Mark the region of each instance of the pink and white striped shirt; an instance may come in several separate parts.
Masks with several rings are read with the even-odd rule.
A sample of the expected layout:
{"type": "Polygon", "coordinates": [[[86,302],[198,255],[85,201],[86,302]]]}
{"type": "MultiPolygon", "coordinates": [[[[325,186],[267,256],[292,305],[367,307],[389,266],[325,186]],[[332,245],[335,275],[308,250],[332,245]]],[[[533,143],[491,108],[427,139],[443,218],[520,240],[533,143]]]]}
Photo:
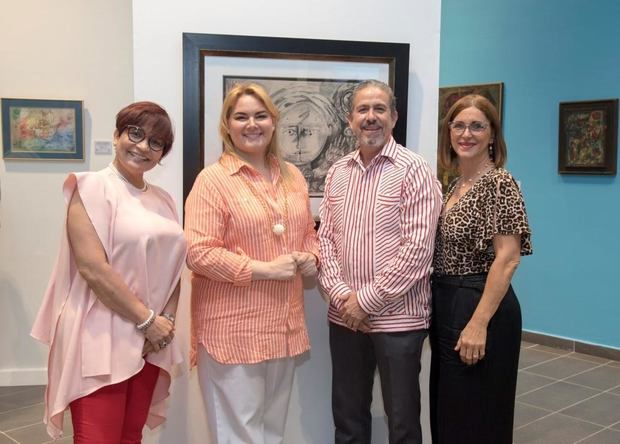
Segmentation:
{"type": "Polygon", "coordinates": [[[186,201],[185,233],[188,241],[187,265],[192,271],[192,349],[191,362],[195,364],[196,344],[202,344],[214,359],[224,364],[247,364],[301,354],[310,347],[305,321],[302,280],[299,271],[295,278],[287,281],[265,280],[251,280],[250,260],[271,261],[280,255],[295,251],[308,252],[318,255],[317,240],[309,204],[306,180],[295,166],[287,163],[289,175],[282,179],[276,158],[271,158],[272,183],[267,182],[260,173],[239,158],[225,153],[218,162],[207,167],[199,174],[186,201]],[[278,221],[285,207],[286,232],[279,236],[272,232],[273,221],[278,221]],[[255,193],[262,197],[262,204],[255,193]]]}
{"type": "Polygon", "coordinates": [[[321,222],[319,233],[321,265],[319,279],[322,289],[331,300],[327,319],[346,327],[338,311],[350,291],[356,291],[361,308],[368,313],[372,332],[394,332],[428,328],[430,323],[430,286],[429,277],[438,217],[441,210],[441,188],[435,176],[423,158],[400,145],[391,139],[365,168],[357,150],[334,163],[327,175],[324,198],[320,208],[321,222]]]}

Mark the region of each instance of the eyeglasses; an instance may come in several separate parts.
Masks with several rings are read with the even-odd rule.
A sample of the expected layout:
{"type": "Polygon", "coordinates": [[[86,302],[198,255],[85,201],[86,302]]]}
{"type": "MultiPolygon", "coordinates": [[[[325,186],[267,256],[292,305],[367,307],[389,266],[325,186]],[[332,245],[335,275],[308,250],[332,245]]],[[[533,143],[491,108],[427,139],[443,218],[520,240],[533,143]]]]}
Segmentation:
{"type": "MultiPolygon", "coordinates": [[[[126,128],[128,137],[130,141],[136,144],[142,142],[146,137],[146,133],[141,127],[133,125],[127,125],[126,128]]],[[[149,148],[153,151],[158,152],[163,150],[165,146],[165,143],[157,139],[149,138],[148,143],[149,148]]]]}
{"type": "Polygon", "coordinates": [[[449,126],[452,132],[457,135],[460,135],[464,133],[466,129],[469,129],[470,133],[475,134],[479,134],[485,131],[489,126],[489,124],[481,122],[475,121],[468,125],[463,122],[457,121],[449,122],[449,126]]]}

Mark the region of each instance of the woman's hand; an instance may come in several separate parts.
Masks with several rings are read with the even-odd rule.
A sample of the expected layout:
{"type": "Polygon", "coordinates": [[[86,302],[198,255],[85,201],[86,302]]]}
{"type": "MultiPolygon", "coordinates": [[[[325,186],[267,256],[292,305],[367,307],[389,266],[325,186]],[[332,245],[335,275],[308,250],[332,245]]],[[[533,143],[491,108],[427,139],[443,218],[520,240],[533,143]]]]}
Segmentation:
{"type": "Polygon", "coordinates": [[[472,319],[468,323],[462,331],[455,347],[454,350],[458,352],[462,361],[463,362],[468,365],[474,365],[485,356],[487,332],[487,325],[472,319]]]}
{"type": "Polygon", "coordinates": [[[250,265],[252,269],[252,276],[254,280],[290,280],[296,275],[297,269],[297,265],[295,260],[291,254],[284,254],[286,255],[281,255],[272,261],[268,262],[254,261],[256,260],[251,261],[250,265]]]}
{"type": "Polygon", "coordinates": [[[167,346],[174,336],[174,325],[170,320],[160,315],[155,318],[153,323],[144,331],[145,337],[153,347],[153,351],[157,352],[167,346]]]}
{"type": "Polygon", "coordinates": [[[142,351],[142,357],[144,357],[148,354],[154,351],[153,345],[146,339],[145,339],[142,351]]]}
{"type": "Polygon", "coordinates": [[[314,276],[317,274],[316,258],[313,254],[305,252],[293,252],[292,256],[296,263],[297,267],[303,276],[309,277],[314,276]]]}

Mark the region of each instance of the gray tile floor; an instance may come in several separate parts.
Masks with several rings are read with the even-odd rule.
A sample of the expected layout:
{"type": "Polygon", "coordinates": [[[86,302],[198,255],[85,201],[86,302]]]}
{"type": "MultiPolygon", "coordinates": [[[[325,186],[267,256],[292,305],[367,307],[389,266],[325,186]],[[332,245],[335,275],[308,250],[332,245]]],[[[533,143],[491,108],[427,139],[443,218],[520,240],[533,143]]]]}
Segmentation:
{"type": "MultiPolygon", "coordinates": [[[[620,362],[523,342],[521,352],[515,416],[514,443],[527,444],[539,443],[550,444],[620,444],[620,362]]],[[[50,442],[41,420],[43,413],[42,399],[44,388],[40,386],[0,387],[0,444],[38,444],[50,442]]],[[[71,435],[70,419],[66,418],[67,437],[54,443],[64,444],[72,442],[71,435]]]]}

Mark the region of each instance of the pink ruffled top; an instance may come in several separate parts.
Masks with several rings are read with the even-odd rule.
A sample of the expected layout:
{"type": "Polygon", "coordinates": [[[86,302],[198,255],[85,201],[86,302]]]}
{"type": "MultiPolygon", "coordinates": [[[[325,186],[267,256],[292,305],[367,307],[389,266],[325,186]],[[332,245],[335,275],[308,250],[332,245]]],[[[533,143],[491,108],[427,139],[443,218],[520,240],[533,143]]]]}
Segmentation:
{"type": "MultiPolygon", "coordinates": [[[[89,394],[105,386],[126,380],[141,370],[145,363],[141,355],[145,337],[130,320],[125,319],[102,304],[79,273],[68,240],[65,223],[58,257],[40,309],[31,333],[34,338],[49,345],[48,382],[45,398],[45,421],[49,435],[55,438],[62,436],[64,412],[71,401],[89,394]]],[[[145,193],[123,181],[109,167],[101,171],[70,174],[64,184],[63,191],[67,206],[76,188],[93,224],[112,268],[123,277],[124,281],[143,303],[158,313],[162,311],[174,290],[183,268],[186,252],[186,244],[172,197],[160,188],[151,184],[145,193]]],[[[182,355],[174,340],[171,345],[158,352],[147,355],[146,360],[162,369],[156,385],[146,425],[152,428],[164,422],[164,400],[168,395],[171,368],[182,361],[182,355]]]]}

